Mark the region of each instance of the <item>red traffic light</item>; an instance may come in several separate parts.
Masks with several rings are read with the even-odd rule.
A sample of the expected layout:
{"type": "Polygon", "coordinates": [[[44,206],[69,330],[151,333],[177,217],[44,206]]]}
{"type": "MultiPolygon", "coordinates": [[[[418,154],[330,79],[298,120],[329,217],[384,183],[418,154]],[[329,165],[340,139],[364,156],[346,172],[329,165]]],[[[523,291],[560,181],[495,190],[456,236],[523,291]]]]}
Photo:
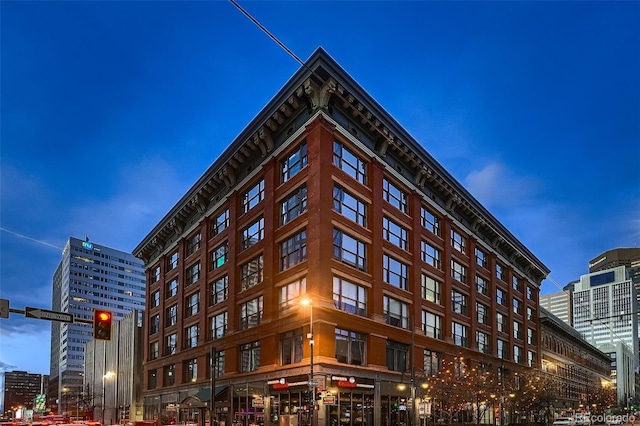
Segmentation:
{"type": "Polygon", "coordinates": [[[94,309],[93,333],[95,340],[111,340],[112,324],[113,313],[109,311],[103,310],[94,309]]]}

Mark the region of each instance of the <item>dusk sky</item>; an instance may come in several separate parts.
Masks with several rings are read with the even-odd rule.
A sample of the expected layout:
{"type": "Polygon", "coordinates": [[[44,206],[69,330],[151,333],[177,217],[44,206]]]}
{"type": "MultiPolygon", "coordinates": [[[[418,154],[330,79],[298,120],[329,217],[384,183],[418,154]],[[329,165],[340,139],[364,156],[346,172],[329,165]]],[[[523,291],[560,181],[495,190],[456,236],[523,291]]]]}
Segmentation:
{"type": "MultiPolygon", "coordinates": [[[[303,61],[321,46],[473,195],[552,271],[543,284],[541,294],[551,293],[588,272],[588,261],[608,249],[640,245],[640,1],[443,2],[337,1],[238,1],[246,10],[303,61]]],[[[1,1],[0,6],[1,91],[0,212],[0,298],[9,299],[11,308],[38,307],[51,310],[52,277],[68,237],[89,238],[95,243],[131,252],[298,69],[301,65],[228,1],[1,1]]],[[[49,374],[50,322],[14,314],[0,321],[0,371],[24,370],[35,373],[49,374]]]]}

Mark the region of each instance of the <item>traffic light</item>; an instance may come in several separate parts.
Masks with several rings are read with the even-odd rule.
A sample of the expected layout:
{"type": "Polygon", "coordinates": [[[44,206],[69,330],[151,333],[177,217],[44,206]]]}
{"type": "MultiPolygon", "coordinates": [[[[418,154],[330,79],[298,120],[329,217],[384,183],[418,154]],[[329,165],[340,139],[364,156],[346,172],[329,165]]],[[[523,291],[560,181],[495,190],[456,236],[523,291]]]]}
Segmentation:
{"type": "Polygon", "coordinates": [[[99,340],[111,340],[113,315],[111,311],[104,310],[94,309],[94,313],[93,330],[94,339],[99,340]]]}

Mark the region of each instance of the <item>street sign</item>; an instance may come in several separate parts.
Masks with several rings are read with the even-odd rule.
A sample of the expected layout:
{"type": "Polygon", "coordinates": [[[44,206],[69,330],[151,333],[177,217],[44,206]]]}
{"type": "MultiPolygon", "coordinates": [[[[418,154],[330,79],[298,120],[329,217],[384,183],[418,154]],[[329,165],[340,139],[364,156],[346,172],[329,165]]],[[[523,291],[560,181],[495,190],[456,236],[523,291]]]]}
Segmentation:
{"type": "Polygon", "coordinates": [[[318,381],[312,380],[308,382],[309,386],[318,386],[318,381]]]}
{"type": "Polygon", "coordinates": [[[10,307],[9,306],[9,300],[7,299],[0,299],[0,318],[9,318],[10,307]]]}
{"type": "Polygon", "coordinates": [[[61,322],[74,323],[74,318],[73,314],[62,312],[51,311],[38,308],[30,307],[25,307],[25,316],[27,317],[40,319],[57,321],[61,322]]]}

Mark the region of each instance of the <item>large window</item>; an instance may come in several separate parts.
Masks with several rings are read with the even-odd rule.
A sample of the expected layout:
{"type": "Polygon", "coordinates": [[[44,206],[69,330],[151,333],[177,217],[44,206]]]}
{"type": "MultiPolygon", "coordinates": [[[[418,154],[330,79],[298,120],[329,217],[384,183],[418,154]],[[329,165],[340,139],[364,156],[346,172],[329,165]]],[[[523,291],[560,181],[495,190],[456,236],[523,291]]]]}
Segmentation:
{"type": "Polygon", "coordinates": [[[217,235],[226,229],[229,225],[229,210],[225,209],[216,216],[211,220],[211,236],[213,237],[217,235]]]}
{"type": "Polygon", "coordinates": [[[246,263],[241,266],[241,271],[240,282],[241,290],[245,290],[255,286],[263,281],[263,256],[261,253],[260,255],[252,259],[246,263]]]}
{"type": "Polygon", "coordinates": [[[303,168],[307,165],[307,145],[304,141],[297,149],[288,155],[281,163],[281,182],[285,182],[294,176],[303,168]]]}
{"type": "Polygon", "coordinates": [[[351,194],[341,187],[335,185],[333,192],[333,209],[345,217],[366,228],[366,204],[358,198],[351,194]]]}
{"type": "Polygon", "coordinates": [[[466,254],[467,240],[465,236],[455,230],[451,229],[451,244],[452,248],[460,252],[461,253],[466,254]]]}
{"type": "Polygon", "coordinates": [[[307,189],[305,184],[297,189],[281,202],[280,220],[281,226],[289,222],[303,213],[307,210],[307,189]]]}
{"type": "Polygon", "coordinates": [[[256,205],[264,199],[264,190],[265,192],[264,184],[264,180],[261,180],[244,194],[242,202],[243,208],[243,213],[247,212],[256,205]]]}
{"type": "Polygon", "coordinates": [[[366,362],[365,352],[366,348],[366,335],[351,331],[335,328],[335,336],[336,360],[341,363],[364,366],[366,362]]]}
{"type": "Polygon", "coordinates": [[[219,278],[215,281],[210,284],[210,305],[214,305],[222,302],[226,300],[228,296],[228,276],[224,276],[219,278]]]}
{"type": "Polygon", "coordinates": [[[513,321],[513,337],[516,339],[522,340],[523,336],[523,328],[522,324],[518,321],[513,321]]]}
{"type": "Polygon", "coordinates": [[[468,336],[468,327],[465,325],[456,322],[452,322],[452,334],[453,340],[455,345],[463,347],[469,347],[468,336]]]}
{"type": "Polygon", "coordinates": [[[383,238],[398,247],[404,250],[408,250],[408,230],[394,221],[390,219],[385,216],[383,219],[383,238]]]}
{"type": "Polygon", "coordinates": [[[483,295],[488,296],[489,292],[489,288],[488,281],[484,278],[477,275],[475,280],[476,282],[476,289],[478,293],[483,295]]]}
{"type": "Polygon", "coordinates": [[[476,302],[476,312],[477,322],[481,324],[484,324],[489,325],[490,322],[489,317],[490,319],[489,307],[479,302],[476,302]]]}
{"type": "Polygon", "coordinates": [[[475,250],[476,264],[484,268],[484,269],[488,269],[488,257],[486,253],[482,250],[478,248],[475,248],[475,250]]]}
{"type": "Polygon", "coordinates": [[[361,286],[338,277],[333,276],[333,298],[336,308],[352,314],[363,316],[367,316],[367,291],[366,287],[361,286]]]}
{"type": "Polygon", "coordinates": [[[179,305],[175,304],[165,309],[167,310],[166,311],[165,320],[165,326],[167,327],[172,326],[177,324],[178,314],[178,306],[179,305]]]}
{"type": "Polygon", "coordinates": [[[387,368],[392,371],[403,372],[408,371],[409,367],[409,346],[405,344],[397,342],[391,341],[387,341],[386,348],[386,358],[387,368]]]}
{"type": "Polygon", "coordinates": [[[240,372],[245,373],[254,371],[258,369],[260,365],[260,340],[240,345],[240,372]]]}
{"type": "MultiPolygon", "coordinates": [[[[219,377],[225,374],[225,350],[215,351],[215,356],[213,365],[214,373],[215,377],[219,377]]],[[[208,354],[209,365],[210,363],[210,354],[208,354]]]]}
{"type": "Polygon", "coordinates": [[[303,334],[301,328],[280,334],[280,353],[281,365],[288,365],[301,362],[303,355],[303,334]]]}
{"type": "Polygon", "coordinates": [[[167,262],[167,271],[169,271],[174,269],[178,267],[179,261],[179,255],[177,251],[173,253],[172,253],[168,259],[167,262]]]}
{"type": "Polygon", "coordinates": [[[184,364],[185,382],[195,382],[197,379],[197,360],[196,358],[185,361],[184,364]]]}
{"type": "Polygon", "coordinates": [[[501,280],[506,282],[506,271],[504,267],[499,263],[496,263],[496,277],[501,280]]]}
{"type": "Polygon", "coordinates": [[[421,257],[422,261],[430,265],[439,270],[441,269],[441,251],[425,241],[421,241],[421,257]]]}
{"type": "Polygon", "coordinates": [[[383,279],[387,283],[404,290],[408,290],[408,266],[394,258],[385,254],[383,256],[383,279]]]}
{"type": "Polygon", "coordinates": [[[200,292],[195,293],[190,295],[185,298],[185,308],[184,316],[187,317],[194,315],[199,312],[200,292]]]}
{"type": "Polygon", "coordinates": [[[480,331],[476,331],[476,338],[478,349],[478,351],[486,354],[490,353],[490,340],[489,335],[485,333],[480,331]]]}
{"type": "Polygon", "coordinates": [[[497,314],[496,312],[496,326],[497,330],[504,333],[508,333],[508,329],[506,315],[503,314],[498,312],[497,314]]]}
{"type": "Polygon", "coordinates": [[[503,290],[499,288],[497,288],[496,291],[496,300],[497,304],[505,306],[507,305],[507,301],[506,292],[503,290]]]}
{"type": "Polygon", "coordinates": [[[522,302],[519,300],[514,298],[513,301],[513,312],[517,314],[522,315],[522,302]]]}
{"type": "Polygon", "coordinates": [[[178,289],[178,278],[173,278],[170,282],[166,284],[166,287],[165,298],[168,299],[172,297],[177,295],[178,289]]]}
{"type": "Polygon", "coordinates": [[[165,349],[164,355],[172,355],[176,353],[177,349],[177,333],[173,333],[165,337],[166,338],[165,349]]]}
{"type": "Polygon", "coordinates": [[[149,333],[150,334],[155,334],[159,332],[160,328],[160,318],[159,313],[155,315],[151,316],[150,320],[149,333]]]}
{"type": "Polygon", "coordinates": [[[228,320],[228,314],[226,311],[215,315],[210,318],[210,339],[213,340],[221,338],[225,336],[227,332],[228,320]]]}
{"type": "Polygon", "coordinates": [[[157,386],[157,369],[153,369],[148,371],[148,389],[155,389],[157,386]]]}
{"type": "Polygon", "coordinates": [[[187,255],[190,255],[194,253],[200,249],[201,245],[201,234],[198,232],[189,238],[187,242],[187,255]]]}
{"type": "Polygon", "coordinates": [[[334,257],[342,262],[362,270],[366,270],[366,244],[363,242],[337,229],[334,229],[333,241],[334,243],[334,257]]]}
{"type": "Polygon", "coordinates": [[[507,359],[508,357],[508,351],[507,342],[501,339],[497,339],[497,357],[501,359],[507,359]]]}
{"type": "Polygon", "coordinates": [[[198,281],[200,277],[200,263],[199,261],[187,268],[186,273],[186,281],[185,286],[188,286],[198,281]]]}
{"type": "Polygon", "coordinates": [[[383,183],[383,198],[389,203],[397,208],[404,213],[408,214],[408,197],[407,193],[402,190],[386,178],[384,178],[383,183]]]}
{"type": "Polygon", "coordinates": [[[149,360],[153,360],[158,358],[159,356],[159,343],[158,341],[154,341],[149,344],[149,360]]]}
{"type": "Polygon", "coordinates": [[[171,386],[175,384],[175,366],[176,365],[173,364],[166,366],[164,368],[164,385],[167,386],[171,386]]]}
{"type": "Polygon", "coordinates": [[[151,283],[154,283],[160,280],[161,270],[160,271],[160,266],[156,266],[153,270],[153,271],[150,275],[151,279],[151,283]]]}
{"type": "Polygon", "coordinates": [[[451,293],[452,301],[452,311],[459,314],[464,315],[468,315],[468,309],[467,296],[453,289],[451,293]]]}
{"type": "Polygon", "coordinates": [[[240,328],[245,329],[253,327],[259,325],[261,321],[263,313],[263,295],[256,298],[246,302],[241,305],[240,320],[240,328]]]}
{"type": "Polygon", "coordinates": [[[160,302],[160,292],[159,290],[152,292],[150,299],[150,308],[154,308],[159,306],[160,302]]]}
{"type": "Polygon", "coordinates": [[[283,271],[292,267],[306,260],[307,255],[306,232],[304,229],[296,234],[280,243],[280,271],[283,271]]]}
{"type": "Polygon", "coordinates": [[[184,329],[184,348],[192,348],[197,346],[199,337],[199,327],[198,323],[193,325],[189,326],[184,329]]]}
{"type": "Polygon", "coordinates": [[[442,284],[438,281],[427,275],[423,273],[421,281],[421,291],[423,299],[439,305],[441,304],[441,288],[442,284]]]}
{"type": "Polygon", "coordinates": [[[362,184],[366,184],[366,165],[363,160],[356,155],[341,143],[337,141],[334,141],[333,152],[333,164],[362,184]]]}
{"type": "Polygon", "coordinates": [[[466,266],[463,265],[452,259],[451,264],[451,273],[452,278],[462,283],[467,283],[467,270],[466,266]]]}
{"type": "Polygon", "coordinates": [[[265,227],[264,217],[260,217],[260,218],[247,227],[243,229],[241,239],[241,247],[243,250],[248,248],[256,244],[264,238],[264,225],[265,227]]]}
{"type": "Polygon", "coordinates": [[[439,353],[426,349],[425,348],[423,353],[424,359],[424,372],[425,376],[434,376],[438,375],[440,366],[440,359],[441,357],[439,353]]]}
{"type": "Polygon", "coordinates": [[[279,296],[279,302],[280,310],[283,310],[290,306],[295,304],[297,302],[294,302],[298,297],[306,292],[306,278],[302,278],[297,280],[284,286],[280,287],[279,296]]]}
{"type": "Polygon", "coordinates": [[[211,253],[210,260],[210,270],[214,270],[222,266],[227,263],[228,257],[228,242],[225,242],[220,245],[214,249],[211,253]]]}
{"type": "Polygon", "coordinates": [[[523,356],[523,351],[522,347],[515,345],[513,347],[513,361],[517,363],[521,363],[524,361],[523,356]]]}
{"type": "Polygon", "coordinates": [[[421,208],[421,223],[423,227],[435,235],[440,237],[440,221],[439,217],[435,215],[429,210],[423,206],[421,208]]]}
{"type": "Polygon", "coordinates": [[[386,323],[393,326],[400,327],[406,329],[408,328],[408,305],[405,303],[398,300],[385,295],[383,298],[384,312],[386,323]]]}
{"type": "Polygon", "coordinates": [[[442,339],[442,317],[428,311],[422,310],[422,330],[425,336],[430,337],[436,339],[442,339]]]}

